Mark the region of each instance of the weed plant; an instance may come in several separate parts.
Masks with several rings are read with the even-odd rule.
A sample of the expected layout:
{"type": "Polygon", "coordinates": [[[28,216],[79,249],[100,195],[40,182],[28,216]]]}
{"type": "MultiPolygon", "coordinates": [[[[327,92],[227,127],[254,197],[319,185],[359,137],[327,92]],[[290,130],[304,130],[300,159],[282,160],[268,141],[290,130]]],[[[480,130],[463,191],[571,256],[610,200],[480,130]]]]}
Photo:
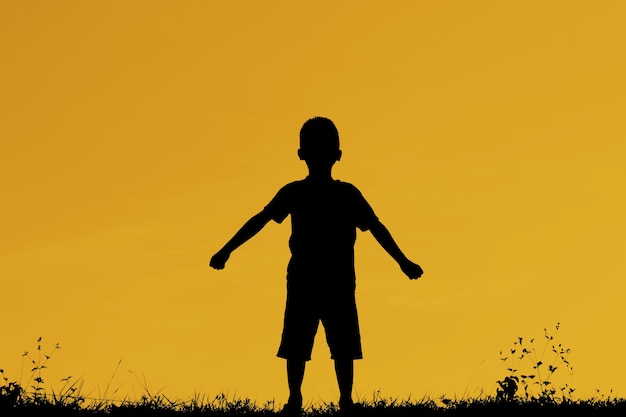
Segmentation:
{"type": "Polygon", "coordinates": [[[571,376],[573,372],[573,368],[568,360],[571,350],[556,342],[556,336],[561,324],[557,323],[552,331],[544,327],[543,346],[537,349],[534,338],[529,340],[519,336],[508,351],[500,351],[500,358],[507,366],[508,376],[497,382],[499,386],[495,397],[501,401],[513,401],[521,387],[523,391],[522,398],[526,401],[549,403],[571,402],[575,389],[566,383],[560,386],[556,385],[553,379],[556,371],[566,372],[571,376]]]}
{"type": "MultiPolygon", "coordinates": [[[[553,333],[544,329],[545,346],[538,351],[532,338],[527,344],[523,338],[518,338],[506,353],[501,353],[501,359],[507,366],[508,375],[499,382],[496,395],[483,395],[478,398],[453,399],[442,397],[436,400],[426,397],[418,400],[386,398],[378,392],[370,400],[360,401],[351,413],[342,412],[334,402],[311,406],[302,412],[305,417],[331,417],[340,416],[369,417],[450,416],[454,417],[529,416],[535,417],[584,416],[626,416],[626,400],[604,395],[585,400],[572,400],[573,389],[566,384],[558,388],[551,379],[558,369],[572,370],[568,360],[569,350],[554,341],[559,327],[558,323],[553,333]]],[[[267,417],[280,415],[280,408],[271,400],[259,406],[250,399],[230,399],[224,394],[211,397],[196,394],[189,400],[170,399],[162,393],[152,394],[144,384],[144,393],[139,400],[124,399],[119,401],[107,399],[110,383],[104,391],[104,399],[90,398],[82,394],[82,380],[74,380],[70,377],[61,379],[62,387],[55,390],[45,381],[47,364],[55,351],[61,348],[57,343],[48,354],[42,353],[42,341],[39,337],[35,356],[25,352],[22,357],[22,370],[19,380],[11,381],[0,368],[2,379],[0,387],[0,417],[79,416],[131,416],[135,417],[190,416],[232,417],[236,416],[267,417]],[[23,380],[25,366],[31,370],[23,380]]]]}

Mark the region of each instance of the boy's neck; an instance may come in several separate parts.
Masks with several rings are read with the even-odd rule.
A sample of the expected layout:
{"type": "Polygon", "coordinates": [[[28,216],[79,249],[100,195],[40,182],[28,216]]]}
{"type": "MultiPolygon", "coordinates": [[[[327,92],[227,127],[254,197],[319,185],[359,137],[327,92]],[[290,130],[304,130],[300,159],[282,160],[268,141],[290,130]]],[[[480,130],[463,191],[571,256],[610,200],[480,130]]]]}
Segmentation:
{"type": "Polygon", "coordinates": [[[327,168],[325,167],[319,167],[314,168],[309,166],[309,174],[307,178],[314,181],[333,181],[332,174],[332,166],[327,168]]]}

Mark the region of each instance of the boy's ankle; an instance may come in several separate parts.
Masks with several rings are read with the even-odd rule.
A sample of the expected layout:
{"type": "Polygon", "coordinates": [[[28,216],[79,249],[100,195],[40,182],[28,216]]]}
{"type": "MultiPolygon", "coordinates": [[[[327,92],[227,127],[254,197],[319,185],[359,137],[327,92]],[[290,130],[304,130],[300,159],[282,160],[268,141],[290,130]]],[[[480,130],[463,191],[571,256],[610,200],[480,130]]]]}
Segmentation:
{"type": "Polygon", "coordinates": [[[287,403],[294,407],[302,407],[303,399],[303,398],[301,394],[290,394],[289,398],[287,403]]]}
{"type": "Polygon", "coordinates": [[[339,405],[340,409],[349,409],[353,407],[354,405],[354,403],[351,397],[341,397],[339,400],[339,405]]]}

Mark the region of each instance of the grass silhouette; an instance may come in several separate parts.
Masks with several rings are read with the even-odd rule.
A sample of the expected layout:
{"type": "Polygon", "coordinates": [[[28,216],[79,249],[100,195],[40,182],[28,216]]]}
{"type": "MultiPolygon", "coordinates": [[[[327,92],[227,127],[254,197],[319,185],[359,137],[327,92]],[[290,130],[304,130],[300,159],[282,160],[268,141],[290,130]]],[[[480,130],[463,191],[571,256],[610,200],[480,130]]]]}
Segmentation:
{"type": "MultiPolygon", "coordinates": [[[[626,416],[626,399],[600,395],[589,399],[577,400],[572,399],[573,388],[568,385],[558,386],[551,378],[560,370],[573,371],[568,359],[569,349],[556,342],[558,323],[553,331],[544,330],[544,344],[537,349],[534,339],[517,338],[509,350],[500,352],[500,358],[507,367],[508,374],[500,382],[495,395],[483,395],[477,398],[452,399],[444,397],[436,399],[425,397],[419,400],[386,398],[378,392],[369,400],[359,402],[356,409],[349,414],[341,412],[335,402],[310,406],[303,411],[303,415],[311,417],[338,416],[389,417],[420,416],[533,416],[626,416]]],[[[248,416],[263,417],[280,415],[280,409],[272,400],[260,405],[249,399],[228,398],[225,394],[209,397],[197,394],[189,400],[172,399],[161,393],[151,393],[144,383],[142,396],[138,399],[115,400],[108,398],[111,381],[106,387],[101,398],[92,398],[82,393],[83,383],[82,379],[75,380],[71,377],[62,378],[62,387],[56,390],[48,387],[44,379],[48,361],[60,347],[58,343],[47,354],[43,352],[42,339],[38,338],[36,348],[36,354],[32,355],[27,351],[22,355],[22,369],[19,381],[10,381],[1,368],[2,381],[0,387],[0,416],[136,416],[140,417],[173,416],[248,416]],[[24,379],[24,366],[31,369],[24,379]]]]}

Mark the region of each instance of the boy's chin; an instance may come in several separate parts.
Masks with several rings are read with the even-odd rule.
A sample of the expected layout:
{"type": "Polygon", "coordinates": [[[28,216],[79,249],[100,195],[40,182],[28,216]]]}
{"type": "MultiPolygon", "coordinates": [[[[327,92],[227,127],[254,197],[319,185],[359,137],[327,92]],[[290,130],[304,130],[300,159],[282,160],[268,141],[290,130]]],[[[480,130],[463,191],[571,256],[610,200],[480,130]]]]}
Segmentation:
{"type": "Polygon", "coordinates": [[[333,166],[337,161],[338,160],[324,159],[318,159],[314,160],[312,159],[311,159],[304,160],[308,167],[317,168],[328,168],[333,166]]]}

